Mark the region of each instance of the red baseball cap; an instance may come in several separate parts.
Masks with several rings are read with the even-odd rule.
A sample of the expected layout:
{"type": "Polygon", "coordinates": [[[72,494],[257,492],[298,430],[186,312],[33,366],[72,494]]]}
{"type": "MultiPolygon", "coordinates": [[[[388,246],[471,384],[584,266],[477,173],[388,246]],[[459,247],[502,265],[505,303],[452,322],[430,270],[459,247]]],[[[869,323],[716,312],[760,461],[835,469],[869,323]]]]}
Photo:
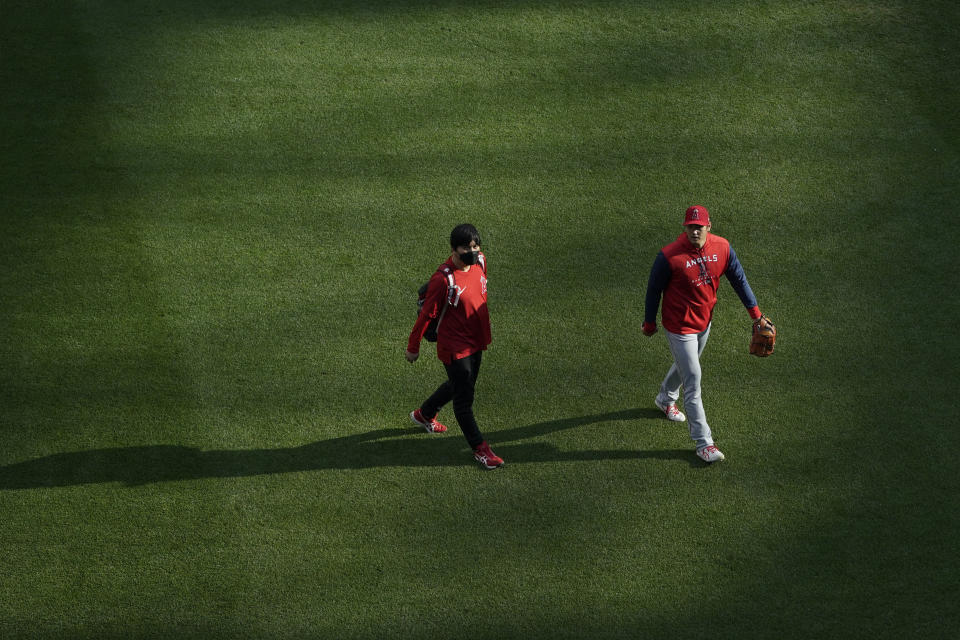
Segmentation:
{"type": "Polygon", "coordinates": [[[710,226],[709,212],[706,208],[700,205],[695,205],[688,208],[685,213],[684,226],[693,224],[697,225],[706,226],[710,226]]]}

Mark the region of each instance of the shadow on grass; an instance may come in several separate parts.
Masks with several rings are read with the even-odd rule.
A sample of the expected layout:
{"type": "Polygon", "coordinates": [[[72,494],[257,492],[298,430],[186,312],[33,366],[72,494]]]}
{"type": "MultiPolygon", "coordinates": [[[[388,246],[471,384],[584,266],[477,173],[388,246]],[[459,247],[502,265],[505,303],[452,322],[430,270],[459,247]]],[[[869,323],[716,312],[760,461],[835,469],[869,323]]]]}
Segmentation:
{"type": "MultiPolygon", "coordinates": [[[[133,486],[161,482],[210,478],[242,477],[330,469],[356,469],[386,467],[468,466],[474,464],[457,429],[453,428],[447,437],[430,436],[412,426],[408,428],[388,428],[314,442],[303,446],[277,449],[208,450],[172,445],[150,445],[62,453],[0,467],[0,490],[10,490],[117,482],[133,486]]],[[[640,419],[659,416],[659,412],[637,409],[536,423],[491,434],[496,450],[511,464],[643,459],[682,460],[695,467],[701,465],[689,450],[638,451],[625,449],[564,451],[549,443],[540,441],[506,444],[600,422],[640,419]]]]}

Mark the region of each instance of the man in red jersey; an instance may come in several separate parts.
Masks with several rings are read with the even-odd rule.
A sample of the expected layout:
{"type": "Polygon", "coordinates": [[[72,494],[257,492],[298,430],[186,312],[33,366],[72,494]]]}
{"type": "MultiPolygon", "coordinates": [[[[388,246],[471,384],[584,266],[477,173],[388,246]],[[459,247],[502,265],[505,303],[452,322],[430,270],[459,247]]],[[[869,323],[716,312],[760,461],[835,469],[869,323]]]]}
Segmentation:
{"type": "Polygon", "coordinates": [[[720,276],[726,276],[752,319],[757,320],[762,314],[734,250],[724,238],[710,233],[711,225],[708,210],[702,206],[691,206],[685,211],[684,233],[658,253],[650,273],[645,302],[645,313],[642,332],[649,337],[657,331],[656,314],[662,297],[662,320],[674,361],[660,387],[654,403],[673,421],[688,421],[690,435],[696,444],[696,454],[706,462],[722,461],[724,456],[715,445],[701,401],[701,368],[699,359],[709,336],[720,276]],[[687,417],[675,406],[682,388],[687,417]]]}
{"type": "Polygon", "coordinates": [[[414,363],[419,357],[420,344],[432,319],[439,319],[437,334],[437,356],[444,364],[448,378],[421,406],[410,414],[411,419],[431,433],[444,433],[448,428],[435,420],[440,408],[452,400],[455,417],[478,462],[486,469],[493,469],[503,465],[505,461],[491,451],[480,430],[473,413],[475,387],[483,352],[491,342],[490,322],[487,304],[487,270],[486,257],[480,250],[481,239],[476,228],[470,224],[460,224],[451,231],[450,242],[452,252],[450,258],[438,268],[429,281],[423,305],[409,337],[405,355],[408,362],[414,363]]]}

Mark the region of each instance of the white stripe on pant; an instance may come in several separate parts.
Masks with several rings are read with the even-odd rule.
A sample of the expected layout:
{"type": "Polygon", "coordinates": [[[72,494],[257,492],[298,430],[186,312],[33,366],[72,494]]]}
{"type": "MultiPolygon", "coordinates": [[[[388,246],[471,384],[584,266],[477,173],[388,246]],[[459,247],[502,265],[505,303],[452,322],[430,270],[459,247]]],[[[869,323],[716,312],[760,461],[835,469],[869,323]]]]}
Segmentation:
{"type": "Polygon", "coordinates": [[[681,386],[683,390],[683,407],[686,415],[690,436],[695,442],[698,449],[714,444],[711,430],[707,422],[701,396],[701,367],[699,358],[703,351],[709,336],[711,324],[703,332],[692,334],[676,334],[665,331],[674,361],[662,383],[656,400],[664,405],[674,403],[679,399],[681,386]]]}

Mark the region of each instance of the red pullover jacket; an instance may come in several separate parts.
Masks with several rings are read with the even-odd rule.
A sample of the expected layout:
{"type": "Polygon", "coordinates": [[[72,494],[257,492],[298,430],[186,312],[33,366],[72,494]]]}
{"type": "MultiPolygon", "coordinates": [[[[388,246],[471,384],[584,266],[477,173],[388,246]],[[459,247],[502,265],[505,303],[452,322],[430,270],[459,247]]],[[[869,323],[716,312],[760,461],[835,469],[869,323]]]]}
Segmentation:
{"type": "Polygon", "coordinates": [[[438,358],[446,364],[487,348],[491,341],[490,319],[487,304],[486,257],[481,252],[478,264],[470,266],[467,271],[461,271],[455,267],[451,257],[443,264],[452,270],[458,294],[454,304],[447,305],[447,279],[439,268],[430,279],[422,308],[409,337],[407,350],[412,353],[419,353],[421,341],[431,320],[443,314],[438,328],[437,351],[438,358]]]}
{"type": "Polygon", "coordinates": [[[704,247],[698,250],[683,233],[674,242],[666,246],[658,253],[651,270],[646,294],[644,324],[655,326],[657,309],[662,295],[662,324],[671,333],[685,334],[699,333],[705,330],[711,322],[721,275],[726,276],[752,318],[757,320],[761,315],[756,299],[751,289],[735,252],[726,239],[711,233],[707,237],[704,247]]]}

